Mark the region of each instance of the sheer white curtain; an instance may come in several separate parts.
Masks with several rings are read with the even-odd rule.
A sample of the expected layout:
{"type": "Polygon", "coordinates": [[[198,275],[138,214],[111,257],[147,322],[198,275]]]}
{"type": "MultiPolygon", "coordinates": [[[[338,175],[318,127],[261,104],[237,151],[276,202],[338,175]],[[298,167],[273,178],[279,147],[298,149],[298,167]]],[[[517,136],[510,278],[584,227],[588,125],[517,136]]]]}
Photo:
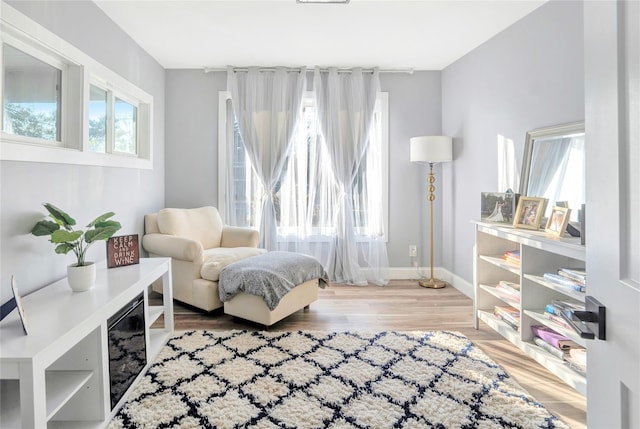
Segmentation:
{"type": "MultiPolygon", "coordinates": [[[[325,73],[316,68],[314,74],[314,90],[319,120],[335,182],[335,233],[330,244],[327,271],[334,282],[367,285],[367,280],[373,283],[382,285],[388,282],[388,261],[386,247],[381,235],[371,234],[366,237],[360,237],[360,243],[356,242],[357,213],[354,220],[354,181],[366,156],[375,104],[380,92],[378,70],[364,74],[360,68],[356,68],[347,73],[338,73],[337,68],[331,68],[325,73]],[[362,270],[360,259],[368,270],[362,270]]],[[[366,204],[367,197],[357,199],[357,205],[366,204]]],[[[368,207],[365,209],[382,212],[381,203],[379,207],[368,207]]]]}
{"type": "Polygon", "coordinates": [[[315,256],[324,266],[328,266],[328,238],[336,234],[333,221],[336,206],[334,192],[335,182],[331,169],[331,162],[322,138],[317,118],[316,106],[309,102],[303,109],[303,119],[297,129],[297,135],[292,144],[280,182],[279,195],[280,210],[279,215],[279,249],[304,253],[315,256]]]}
{"type": "Polygon", "coordinates": [[[261,240],[260,245],[268,250],[276,250],[278,241],[274,196],[278,190],[280,176],[283,169],[295,129],[300,117],[301,105],[306,84],[306,68],[290,72],[281,67],[270,70],[261,70],[257,68],[250,68],[244,71],[229,67],[227,71],[227,88],[231,95],[233,109],[247,154],[264,190],[260,204],[260,224],[261,240]]]}

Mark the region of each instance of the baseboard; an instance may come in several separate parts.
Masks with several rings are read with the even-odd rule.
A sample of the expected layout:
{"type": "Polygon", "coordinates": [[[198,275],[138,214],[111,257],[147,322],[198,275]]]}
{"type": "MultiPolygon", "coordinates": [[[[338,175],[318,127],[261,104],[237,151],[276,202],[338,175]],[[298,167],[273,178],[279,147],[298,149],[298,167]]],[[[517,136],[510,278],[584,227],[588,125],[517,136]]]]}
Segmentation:
{"type": "Polygon", "coordinates": [[[445,280],[450,284],[468,297],[473,300],[474,298],[474,289],[472,283],[471,283],[449,271],[443,269],[443,271],[441,279],[445,280]]]}
{"type": "MultiPolygon", "coordinates": [[[[445,269],[441,267],[434,267],[434,277],[445,281],[464,294],[472,300],[474,296],[473,289],[473,285],[469,282],[445,269]]],[[[430,268],[425,268],[396,267],[392,268],[389,268],[389,275],[390,279],[406,280],[411,279],[427,278],[430,277],[430,268]]]]}

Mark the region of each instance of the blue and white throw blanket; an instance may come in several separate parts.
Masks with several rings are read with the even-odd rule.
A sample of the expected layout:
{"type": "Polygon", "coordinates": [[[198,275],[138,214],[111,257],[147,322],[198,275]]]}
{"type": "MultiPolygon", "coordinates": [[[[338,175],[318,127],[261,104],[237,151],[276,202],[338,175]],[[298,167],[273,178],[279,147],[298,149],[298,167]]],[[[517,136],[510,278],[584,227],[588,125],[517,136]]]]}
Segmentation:
{"type": "Polygon", "coordinates": [[[225,302],[230,300],[237,294],[243,292],[262,297],[270,310],[274,310],[282,298],[295,287],[309,280],[319,278],[319,286],[323,288],[329,283],[328,275],[323,266],[314,258],[310,256],[291,252],[274,251],[243,259],[228,265],[220,273],[218,286],[220,301],[225,302]]]}

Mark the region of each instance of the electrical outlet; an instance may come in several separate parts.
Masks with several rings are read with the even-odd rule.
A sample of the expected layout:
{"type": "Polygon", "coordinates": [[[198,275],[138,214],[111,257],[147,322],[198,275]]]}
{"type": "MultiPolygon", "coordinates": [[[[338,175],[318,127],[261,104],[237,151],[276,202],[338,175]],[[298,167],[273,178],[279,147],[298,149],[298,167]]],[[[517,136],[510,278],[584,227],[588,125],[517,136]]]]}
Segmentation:
{"type": "Polygon", "coordinates": [[[417,257],[417,246],[415,245],[410,245],[409,248],[409,257],[417,257]]]}

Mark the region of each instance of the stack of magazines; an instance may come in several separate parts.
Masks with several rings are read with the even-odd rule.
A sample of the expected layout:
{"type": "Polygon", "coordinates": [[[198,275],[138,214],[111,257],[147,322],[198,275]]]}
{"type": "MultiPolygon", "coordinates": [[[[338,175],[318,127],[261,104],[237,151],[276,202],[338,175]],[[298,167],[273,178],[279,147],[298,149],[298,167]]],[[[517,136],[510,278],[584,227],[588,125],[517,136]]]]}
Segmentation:
{"type": "Polygon", "coordinates": [[[502,257],[504,260],[511,264],[519,266],[521,261],[520,256],[520,251],[518,250],[507,250],[509,251],[505,251],[502,257]]]}
{"type": "Polygon", "coordinates": [[[567,321],[567,319],[571,319],[574,311],[585,311],[585,305],[581,303],[564,300],[553,300],[548,304],[546,305],[544,314],[547,319],[551,320],[568,329],[573,330],[573,327],[567,321]]]}
{"type": "Polygon", "coordinates": [[[548,327],[541,325],[535,325],[531,327],[534,338],[534,343],[551,354],[567,362],[572,369],[584,375],[586,374],[586,349],[573,341],[548,327]]]}
{"type": "Polygon", "coordinates": [[[516,301],[520,302],[521,298],[520,297],[520,286],[518,283],[510,282],[505,280],[501,280],[496,286],[496,290],[508,297],[516,301]]]}
{"type": "Polygon", "coordinates": [[[584,269],[566,268],[561,268],[555,273],[544,273],[543,277],[548,281],[557,286],[581,292],[586,292],[586,273],[584,269]]]}
{"type": "Polygon", "coordinates": [[[494,316],[506,323],[509,326],[516,331],[519,331],[520,321],[520,311],[512,306],[494,306],[494,316]]]}
{"type": "Polygon", "coordinates": [[[586,272],[585,268],[561,268],[558,270],[558,274],[564,277],[574,281],[586,287],[586,272]]]}

